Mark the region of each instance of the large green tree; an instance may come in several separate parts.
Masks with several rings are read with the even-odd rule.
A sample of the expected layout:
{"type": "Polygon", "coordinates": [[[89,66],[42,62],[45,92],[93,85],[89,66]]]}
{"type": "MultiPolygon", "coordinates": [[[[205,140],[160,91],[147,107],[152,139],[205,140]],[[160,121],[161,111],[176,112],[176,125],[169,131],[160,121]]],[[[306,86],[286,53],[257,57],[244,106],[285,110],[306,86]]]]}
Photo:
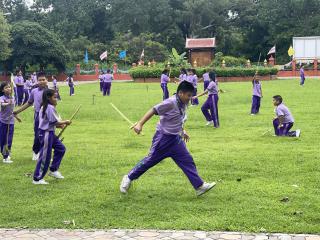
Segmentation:
{"type": "Polygon", "coordinates": [[[52,64],[59,70],[64,70],[67,62],[69,58],[69,54],[63,44],[57,36],[52,32],[43,27],[37,23],[27,21],[23,21],[17,23],[12,26],[12,48],[13,50],[12,55],[9,60],[10,66],[19,66],[24,69],[29,65],[38,64],[42,67],[52,64]]]}
{"type": "Polygon", "coordinates": [[[8,59],[11,53],[11,49],[9,45],[10,45],[11,40],[10,31],[10,26],[7,22],[2,11],[0,9],[0,61],[3,61],[8,59]]]}
{"type": "Polygon", "coordinates": [[[264,57],[267,52],[273,45],[277,45],[277,59],[284,63],[289,60],[286,52],[294,36],[301,36],[318,35],[320,28],[320,0],[314,0],[218,0],[97,0],[93,1],[83,0],[34,0],[35,4],[30,8],[26,7],[23,0],[0,0],[0,7],[11,13],[8,17],[9,24],[13,24],[19,21],[26,20],[37,22],[49,30],[54,32],[60,37],[67,48],[76,49],[72,56],[80,56],[84,50],[74,47],[75,40],[84,35],[90,43],[94,59],[105,46],[111,52],[119,48],[119,44],[123,47],[133,42],[133,38],[149,34],[155,36],[150,40],[165,46],[169,51],[174,47],[180,52],[184,51],[185,37],[217,37],[217,51],[221,51],[226,55],[242,56],[257,61],[260,51],[264,57]],[[118,43],[119,39],[126,42],[118,43]]]}

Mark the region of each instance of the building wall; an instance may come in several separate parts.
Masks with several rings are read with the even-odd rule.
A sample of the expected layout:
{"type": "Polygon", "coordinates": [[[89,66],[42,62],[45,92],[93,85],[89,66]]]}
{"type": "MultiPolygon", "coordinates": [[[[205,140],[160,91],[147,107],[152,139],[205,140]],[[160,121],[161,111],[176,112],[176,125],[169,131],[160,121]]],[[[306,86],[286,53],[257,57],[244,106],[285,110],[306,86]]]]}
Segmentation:
{"type": "Polygon", "coordinates": [[[213,59],[213,55],[212,50],[208,49],[210,50],[191,50],[190,54],[190,58],[189,60],[192,65],[194,65],[195,60],[197,62],[197,66],[200,67],[207,66],[211,63],[213,59]]]}

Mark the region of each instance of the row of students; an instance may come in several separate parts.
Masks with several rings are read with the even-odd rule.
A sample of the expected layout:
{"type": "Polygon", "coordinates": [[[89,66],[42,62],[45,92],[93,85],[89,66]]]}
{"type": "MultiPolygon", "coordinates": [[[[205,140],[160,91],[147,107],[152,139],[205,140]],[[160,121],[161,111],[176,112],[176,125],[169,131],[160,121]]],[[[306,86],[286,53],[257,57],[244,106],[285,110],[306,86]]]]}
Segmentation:
{"type": "Polygon", "coordinates": [[[99,80],[100,86],[100,90],[103,94],[103,96],[110,96],[111,92],[111,88],[113,79],[114,79],[113,74],[112,74],[110,69],[109,69],[105,72],[101,71],[101,73],[98,78],[99,78],[100,82],[99,80]]]}

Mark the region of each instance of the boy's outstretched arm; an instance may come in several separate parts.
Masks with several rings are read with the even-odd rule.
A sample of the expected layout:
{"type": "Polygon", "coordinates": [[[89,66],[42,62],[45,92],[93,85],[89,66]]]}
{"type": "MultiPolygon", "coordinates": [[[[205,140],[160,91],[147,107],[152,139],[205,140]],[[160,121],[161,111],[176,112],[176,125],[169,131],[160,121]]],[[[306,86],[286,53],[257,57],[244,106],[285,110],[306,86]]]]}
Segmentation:
{"type": "Polygon", "coordinates": [[[26,102],[21,108],[16,110],[16,111],[13,112],[14,115],[17,115],[25,110],[31,106],[33,105],[28,102],[26,102]]]}
{"type": "Polygon", "coordinates": [[[208,90],[205,90],[203,93],[199,94],[198,95],[193,97],[193,99],[195,99],[207,94],[208,94],[208,90]]]}
{"type": "Polygon", "coordinates": [[[140,134],[142,130],[143,126],[152,116],[156,114],[156,112],[153,107],[152,109],[151,109],[142,117],[140,121],[139,121],[132,127],[134,131],[138,134],[140,134]]]}

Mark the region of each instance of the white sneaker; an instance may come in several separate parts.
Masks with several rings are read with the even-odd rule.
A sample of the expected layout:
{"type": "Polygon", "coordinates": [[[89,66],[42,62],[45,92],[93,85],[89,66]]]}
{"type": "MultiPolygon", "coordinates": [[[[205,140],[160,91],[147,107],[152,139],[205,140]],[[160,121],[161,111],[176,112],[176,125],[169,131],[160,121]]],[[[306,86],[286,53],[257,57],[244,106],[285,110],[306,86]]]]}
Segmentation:
{"type": "Polygon", "coordinates": [[[120,187],[120,192],[123,193],[127,193],[127,192],[129,189],[131,184],[131,180],[129,179],[128,175],[125,175],[122,180],[120,187]]]}
{"type": "Polygon", "coordinates": [[[50,171],[48,175],[55,178],[60,179],[64,179],[64,178],[60,172],[59,171],[55,171],[55,172],[50,171]]]}
{"type": "Polygon", "coordinates": [[[213,121],[208,121],[206,124],[206,126],[214,125],[213,121]]]}
{"type": "Polygon", "coordinates": [[[32,183],[36,185],[45,185],[50,184],[43,179],[40,179],[42,180],[36,181],[34,179],[32,183]]]}
{"type": "Polygon", "coordinates": [[[298,129],[296,131],[296,137],[298,137],[299,139],[301,132],[301,131],[302,130],[298,129]]]}
{"type": "Polygon", "coordinates": [[[199,196],[200,196],[212,189],[216,184],[215,182],[209,183],[204,182],[203,185],[196,190],[196,195],[199,196]]]}
{"type": "Polygon", "coordinates": [[[40,151],[37,155],[34,151],[33,154],[32,160],[34,161],[38,161],[38,160],[40,153],[40,151]]]}
{"type": "Polygon", "coordinates": [[[9,156],[5,159],[3,159],[3,163],[9,164],[13,163],[13,160],[12,162],[10,156],[9,156]]]}

